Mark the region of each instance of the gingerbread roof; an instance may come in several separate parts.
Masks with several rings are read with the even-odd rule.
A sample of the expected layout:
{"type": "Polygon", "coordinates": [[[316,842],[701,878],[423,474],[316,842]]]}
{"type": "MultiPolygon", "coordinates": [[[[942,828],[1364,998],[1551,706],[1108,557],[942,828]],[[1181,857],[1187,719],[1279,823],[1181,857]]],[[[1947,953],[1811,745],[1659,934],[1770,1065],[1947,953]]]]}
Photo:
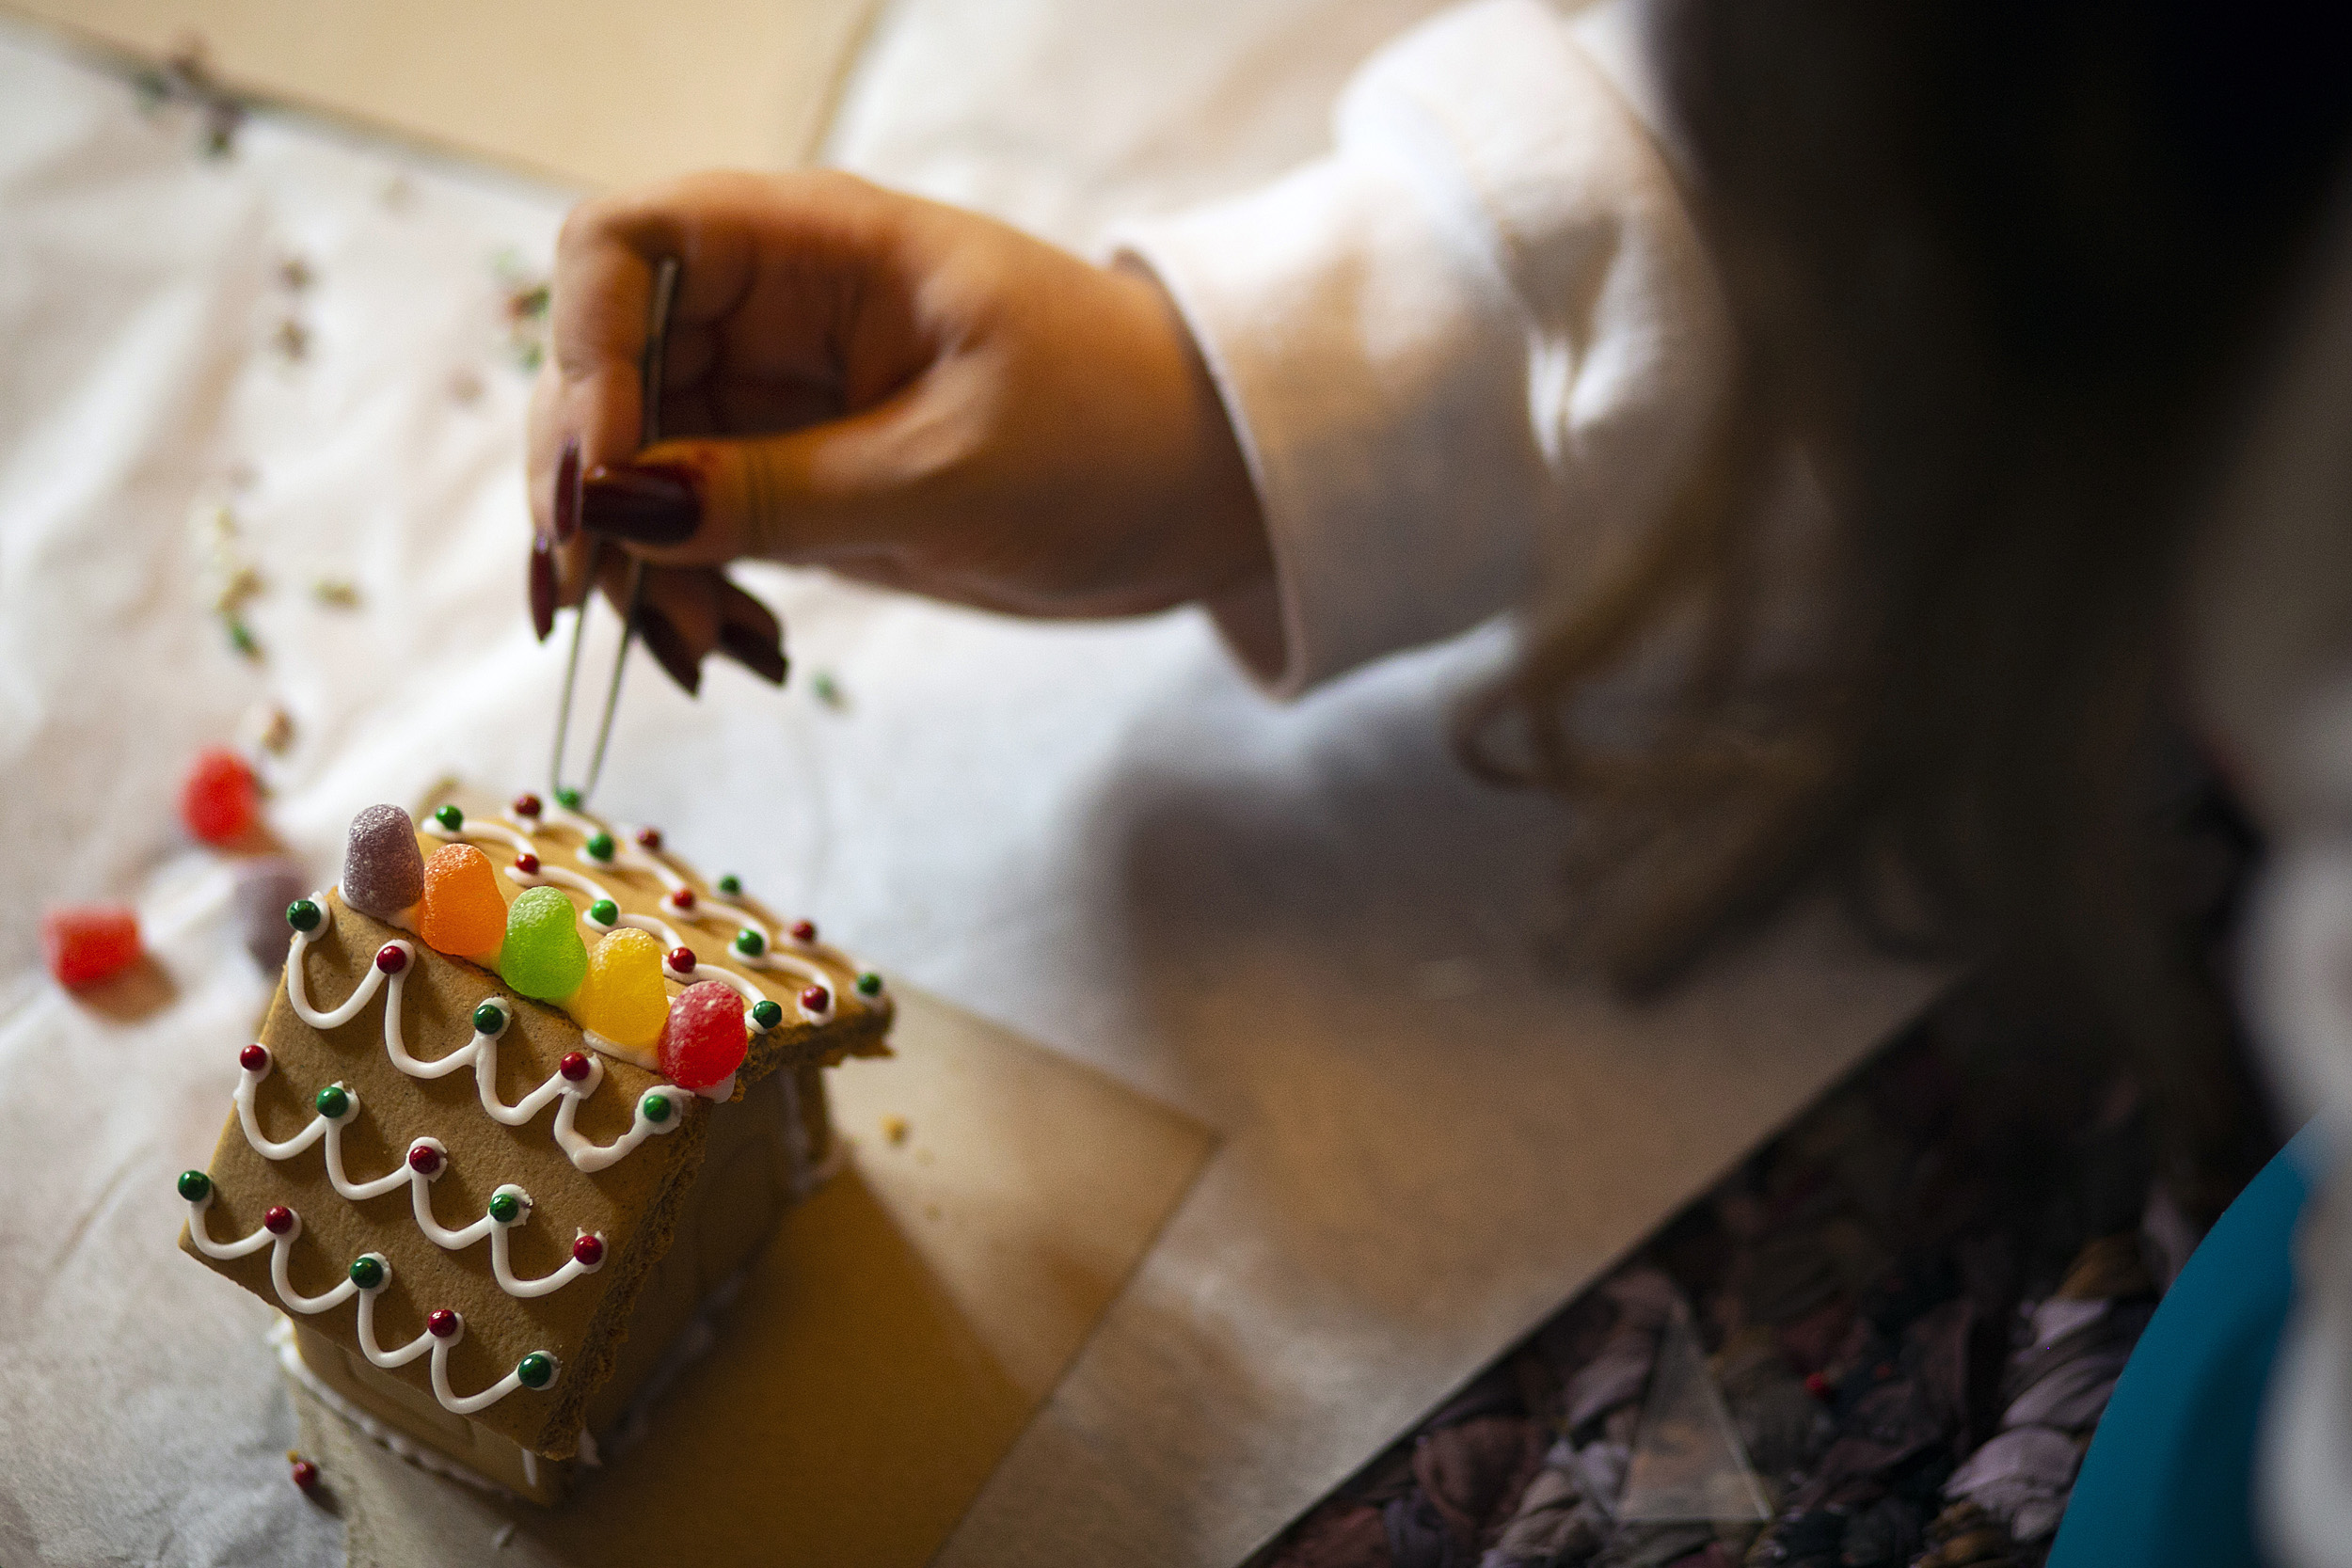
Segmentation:
{"type": "Polygon", "coordinates": [[[743,994],[749,1040],[735,1077],[703,1094],[680,1087],[552,1006],[520,995],[493,971],[431,948],[414,932],[355,910],[335,891],[317,896],[314,927],[296,936],[258,1041],[244,1048],[234,1106],[207,1171],[182,1178],[191,1212],[182,1248],[432,1399],[450,1418],[469,1418],[548,1458],[573,1453],[589,1397],[610,1373],[641,1284],[667,1249],[677,1208],[701,1166],[713,1093],[740,1092],[771,1071],[882,1053],[893,1006],[874,978],[736,891],[722,892],[645,837],[557,809],[533,816],[463,811],[441,823],[427,813],[422,847],[460,836],[490,856],[510,901],[528,885],[562,886],[592,933],[631,925],[661,936],[669,985],[722,980],[743,994]],[[585,911],[603,898],[616,906],[598,923],[585,911]]]}

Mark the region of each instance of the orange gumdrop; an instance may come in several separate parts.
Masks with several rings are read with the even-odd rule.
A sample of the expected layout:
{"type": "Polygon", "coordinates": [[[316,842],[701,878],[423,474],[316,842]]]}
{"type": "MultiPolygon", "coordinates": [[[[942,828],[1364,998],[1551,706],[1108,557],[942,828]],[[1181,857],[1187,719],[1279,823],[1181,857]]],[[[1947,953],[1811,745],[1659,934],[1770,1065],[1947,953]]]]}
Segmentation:
{"type": "Polygon", "coordinates": [[[496,871],[486,856],[469,844],[452,843],[439,847],[426,860],[423,869],[424,889],[419,912],[418,934],[433,949],[493,964],[502,945],[507,924],[507,905],[501,893],[496,871]]]}

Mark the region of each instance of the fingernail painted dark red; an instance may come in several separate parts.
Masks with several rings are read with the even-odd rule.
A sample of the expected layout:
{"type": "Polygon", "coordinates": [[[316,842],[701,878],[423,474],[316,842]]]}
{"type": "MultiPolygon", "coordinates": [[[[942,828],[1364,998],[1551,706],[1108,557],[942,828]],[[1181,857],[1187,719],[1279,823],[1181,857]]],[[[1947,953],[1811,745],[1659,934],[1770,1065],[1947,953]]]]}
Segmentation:
{"type": "Polygon", "coordinates": [[[534,535],[528,575],[528,596],[532,624],[537,640],[544,642],[551,633],[556,605],[557,582],[549,540],[544,535],[534,535]]]}
{"type": "Polygon", "coordinates": [[[639,609],[638,623],[641,640],[672,679],[691,695],[699,695],[700,663],[665,612],[650,605],[639,609]]]}
{"type": "Polygon", "coordinates": [[[576,436],[567,440],[563,450],[555,480],[553,501],[553,532],[556,543],[567,543],[578,531],[580,525],[580,442],[576,436]]]}
{"type": "Polygon", "coordinates": [[[731,625],[722,626],[719,633],[719,651],[771,685],[783,686],[788,672],[788,660],[780,644],[761,637],[754,628],[731,625]]]}
{"type": "Polygon", "coordinates": [[[586,531],[627,542],[658,546],[679,544],[694,535],[703,515],[698,475],[692,468],[672,465],[601,465],[588,472],[580,487],[580,523],[586,531]]]}

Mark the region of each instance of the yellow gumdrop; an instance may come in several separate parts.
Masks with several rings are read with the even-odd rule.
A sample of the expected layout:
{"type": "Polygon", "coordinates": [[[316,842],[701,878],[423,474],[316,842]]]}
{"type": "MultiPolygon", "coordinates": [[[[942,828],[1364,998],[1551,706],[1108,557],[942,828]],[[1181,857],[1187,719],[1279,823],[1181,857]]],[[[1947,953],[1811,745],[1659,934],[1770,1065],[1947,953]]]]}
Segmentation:
{"type": "Polygon", "coordinates": [[[483,852],[468,844],[454,843],[440,847],[423,864],[423,890],[418,915],[418,935],[432,948],[494,965],[502,945],[508,922],[507,905],[500,892],[496,871],[483,852]]]}
{"type": "Polygon", "coordinates": [[[645,931],[625,926],[605,936],[588,954],[586,976],[566,1008],[582,1027],[630,1049],[651,1048],[659,1039],[669,1013],[669,995],[663,980],[660,942],[645,931]]]}

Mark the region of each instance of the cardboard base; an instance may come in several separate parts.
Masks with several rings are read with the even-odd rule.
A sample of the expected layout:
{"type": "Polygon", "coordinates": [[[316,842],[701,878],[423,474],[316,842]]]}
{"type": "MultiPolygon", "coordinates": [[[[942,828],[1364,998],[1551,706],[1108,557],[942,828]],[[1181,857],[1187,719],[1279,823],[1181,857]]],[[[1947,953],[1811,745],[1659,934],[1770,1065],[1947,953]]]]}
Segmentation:
{"type": "Polygon", "coordinates": [[[892,1059],[850,1062],[829,1077],[835,1127],[849,1145],[843,1170],[787,1216],[772,1245],[754,1258],[739,1296],[715,1318],[716,1340],[648,1410],[644,1437],[572,1478],[572,1493],[553,1511],[488,1495],[404,1463],[303,1391],[295,1399],[334,1504],[350,1523],[350,1562],[364,1565],[697,1560],[913,1566],[929,1560],[1072,1360],[1205,1161],[1214,1142],[1198,1125],[1080,1066],[921,994],[901,990],[892,1059]]]}

